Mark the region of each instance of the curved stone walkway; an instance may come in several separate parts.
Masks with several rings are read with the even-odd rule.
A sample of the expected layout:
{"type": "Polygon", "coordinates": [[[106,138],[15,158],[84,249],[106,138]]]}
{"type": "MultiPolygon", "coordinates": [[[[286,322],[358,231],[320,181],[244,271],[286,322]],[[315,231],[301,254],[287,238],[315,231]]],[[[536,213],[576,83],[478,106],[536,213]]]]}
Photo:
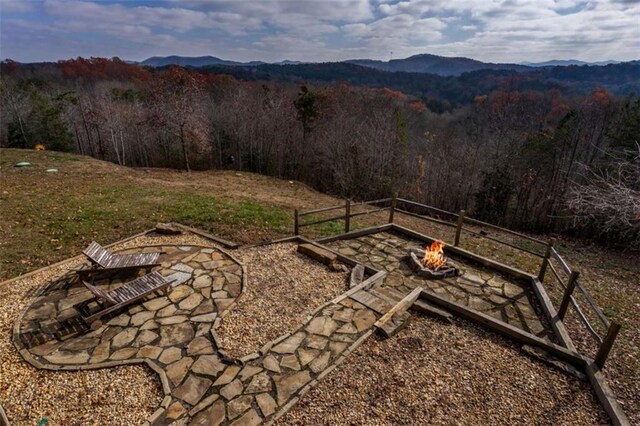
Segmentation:
{"type": "MultiPolygon", "coordinates": [[[[238,360],[225,359],[217,350],[215,327],[241,291],[245,276],[242,267],[222,250],[190,246],[163,246],[160,272],[179,281],[165,296],[155,296],[106,321],[103,327],[74,336],[66,337],[34,329],[48,318],[64,321],[68,320],[70,306],[90,298],[74,275],[69,274],[49,284],[16,322],[14,340],[25,358],[39,368],[67,370],[110,367],[117,365],[145,362],[159,374],[166,395],[161,406],[148,420],[149,424],[240,425],[261,424],[283,414],[311,387],[338,364],[373,332],[373,325],[380,314],[352,298],[366,291],[363,287],[373,285],[371,281],[321,306],[295,331],[265,345],[259,352],[238,360]],[[38,331],[49,339],[45,343],[35,342],[38,331]]],[[[119,285],[123,277],[117,277],[101,284],[106,288],[119,285]]]]}
{"type": "MultiPolygon", "coordinates": [[[[93,297],[73,274],[68,274],[46,286],[16,322],[14,329],[14,341],[25,358],[36,367],[57,370],[72,370],[110,367],[123,364],[146,363],[159,374],[166,395],[160,407],[147,421],[155,425],[178,424],[210,425],[227,424],[260,424],[284,413],[305,392],[345,358],[347,354],[373,332],[373,324],[379,316],[375,311],[349,297],[365,290],[351,291],[323,305],[294,333],[285,335],[263,347],[259,352],[238,360],[226,359],[217,349],[215,329],[219,321],[242,291],[245,279],[244,268],[223,250],[191,246],[163,246],[128,250],[122,252],[162,251],[160,273],[178,281],[165,295],[155,295],[112,318],[107,318],[103,326],[91,332],[86,325],[77,329],[68,325],[72,323],[83,324],[73,306],[93,297]]],[[[117,287],[129,277],[116,276],[97,284],[104,288],[117,287]]]]}
{"type": "MultiPolygon", "coordinates": [[[[335,242],[341,252],[353,251],[357,259],[387,271],[389,275],[374,282],[370,280],[318,308],[296,331],[267,344],[258,352],[238,360],[228,359],[218,350],[215,328],[243,289],[246,275],[242,266],[223,250],[191,246],[162,246],[160,273],[179,281],[165,296],[150,296],[147,300],[108,320],[98,330],[81,332],[70,326],[66,334],[42,326],[48,318],[67,325],[74,317],[69,309],[89,296],[83,286],[70,275],[50,284],[16,323],[14,340],[25,358],[37,367],[68,370],[105,367],[133,363],[146,363],[159,374],[166,395],[160,407],[147,421],[154,425],[256,425],[269,422],[283,414],[308,390],[345,359],[347,355],[373,333],[375,321],[390,309],[395,301],[418,285],[428,289],[444,288],[449,295],[452,283],[416,281],[403,270],[400,259],[414,242],[400,239],[394,235],[377,234],[353,240],[335,242]]],[[[523,290],[495,276],[465,267],[463,276],[453,283],[458,288],[474,287],[464,297],[467,302],[474,300],[470,296],[492,295],[499,297],[490,306],[531,306],[523,290]],[[501,282],[499,289],[491,283],[501,282]]],[[[120,276],[102,284],[106,287],[120,285],[120,276]]],[[[159,250],[148,246],[145,251],[159,250]]]]}

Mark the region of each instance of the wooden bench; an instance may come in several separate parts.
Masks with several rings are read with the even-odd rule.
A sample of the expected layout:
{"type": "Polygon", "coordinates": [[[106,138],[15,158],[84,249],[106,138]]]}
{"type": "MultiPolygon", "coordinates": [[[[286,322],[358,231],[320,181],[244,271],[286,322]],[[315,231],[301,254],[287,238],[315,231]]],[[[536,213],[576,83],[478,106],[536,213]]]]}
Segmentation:
{"type": "Polygon", "coordinates": [[[122,270],[136,268],[150,267],[158,265],[158,258],[161,253],[150,253],[128,254],[124,255],[114,254],[109,251],[96,242],[94,240],[83,252],[92,263],[92,269],[79,270],[78,274],[85,274],[90,272],[101,271],[122,270]]]}
{"type": "Polygon", "coordinates": [[[116,289],[105,291],[83,280],[83,284],[96,296],[101,309],[97,312],[87,315],[82,315],[85,322],[89,324],[107,314],[137,301],[156,291],[164,289],[176,280],[169,281],[158,272],[153,272],[129,282],[116,289]]]}

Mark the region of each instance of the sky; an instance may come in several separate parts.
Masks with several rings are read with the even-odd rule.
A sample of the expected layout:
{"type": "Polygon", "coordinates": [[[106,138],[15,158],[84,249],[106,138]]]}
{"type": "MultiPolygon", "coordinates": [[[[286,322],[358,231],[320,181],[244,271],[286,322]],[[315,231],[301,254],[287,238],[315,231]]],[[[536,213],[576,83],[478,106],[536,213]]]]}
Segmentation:
{"type": "Polygon", "coordinates": [[[118,57],[129,60],[142,60],[152,56],[216,56],[224,59],[242,61],[258,60],[272,62],[286,59],[312,62],[333,61],[358,58],[389,60],[425,53],[447,56],[464,56],[488,62],[534,62],[555,59],[576,59],[589,61],[640,59],[640,0],[305,0],[166,0],[162,1],[106,0],[0,0],[0,57],[23,62],[49,61],[79,57],[118,57]]]}

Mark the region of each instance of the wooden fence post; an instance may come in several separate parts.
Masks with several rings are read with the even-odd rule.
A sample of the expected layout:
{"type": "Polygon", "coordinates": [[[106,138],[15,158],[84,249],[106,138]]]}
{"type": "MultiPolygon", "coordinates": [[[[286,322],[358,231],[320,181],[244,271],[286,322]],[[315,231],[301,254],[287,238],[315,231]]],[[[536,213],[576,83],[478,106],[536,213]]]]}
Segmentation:
{"type": "Polygon", "coordinates": [[[462,228],[464,221],[465,214],[465,210],[460,210],[457,222],[457,226],[456,231],[454,242],[454,246],[458,246],[459,244],[462,228]]]}
{"type": "Polygon", "coordinates": [[[577,280],[579,276],[579,272],[573,271],[571,274],[561,302],[560,306],[558,310],[558,316],[561,320],[564,319],[568,306],[570,302],[570,299],[575,288],[577,280]]]}
{"type": "Polygon", "coordinates": [[[348,233],[350,230],[350,225],[351,205],[351,200],[347,198],[345,205],[345,233],[348,233]]]}
{"type": "Polygon", "coordinates": [[[612,323],[608,329],[607,334],[597,353],[595,360],[595,364],[602,369],[611,350],[614,342],[621,327],[621,325],[616,323],[612,323]]]}
{"type": "Polygon", "coordinates": [[[294,214],[294,235],[299,235],[299,213],[298,209],[295,209],[294,214]]]}
{"type": "Polygon", "coordinates": [[[539,281],[543,283],[544,279],[549,260],[551,256],[551,251],[553,247],[554,241],[554,239],[551,239],[548,244],[547,247],[541,266],[538,276],[539,281]]]}
{"type": "Polygon", "coordinates": [[[394,218],[394,214],[396,206],[397,200],[397,193],[395,193],[392,198],[391,203],[389,217],[388,223],[393,223],[394,218]]]}

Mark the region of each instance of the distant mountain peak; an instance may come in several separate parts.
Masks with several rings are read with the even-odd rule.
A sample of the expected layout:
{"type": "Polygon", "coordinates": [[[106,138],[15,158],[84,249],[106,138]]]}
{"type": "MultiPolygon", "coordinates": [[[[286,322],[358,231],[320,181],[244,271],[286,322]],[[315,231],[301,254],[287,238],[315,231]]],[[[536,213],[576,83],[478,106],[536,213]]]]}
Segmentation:
{"type": "Polygon", "coordinates": [[[532,67],[538,67],[561,66],[581,66],[585,65],[596,66],[601,66],[611,64],[617,64],[621,61],[615,61],[611,60],[594,62],[588,62],[575,59],[562,60],[556,59],[540,62],[523,62],[520,64],[532,67]]]}
{"type": "Polygon", "coordinates": [[[191,67],[200,67],[212,65],[239,66],[255,66],[265,63],[260,61],[240,62],[226,60],[213,56],[184,57],[176,55],[166,56],[167,57],[153,56],[139,63],[143,65],[158,67],[173,65],[177,65],[191,67]]]}
{"type": "Polygon", "coordinates": [[[408,72],[429,73],[442,75],[455,76],[467,72],[485,69],[514,70],[525,70],[527,66],[515,64],[500,64],[488,63],[464,57],[445,57],[426,53],[414,55],[403,59],[394,59],[387,61],[380,61],[365,59],[348,60],[346,62],[362,66],[393,72],[408,72]]]}

